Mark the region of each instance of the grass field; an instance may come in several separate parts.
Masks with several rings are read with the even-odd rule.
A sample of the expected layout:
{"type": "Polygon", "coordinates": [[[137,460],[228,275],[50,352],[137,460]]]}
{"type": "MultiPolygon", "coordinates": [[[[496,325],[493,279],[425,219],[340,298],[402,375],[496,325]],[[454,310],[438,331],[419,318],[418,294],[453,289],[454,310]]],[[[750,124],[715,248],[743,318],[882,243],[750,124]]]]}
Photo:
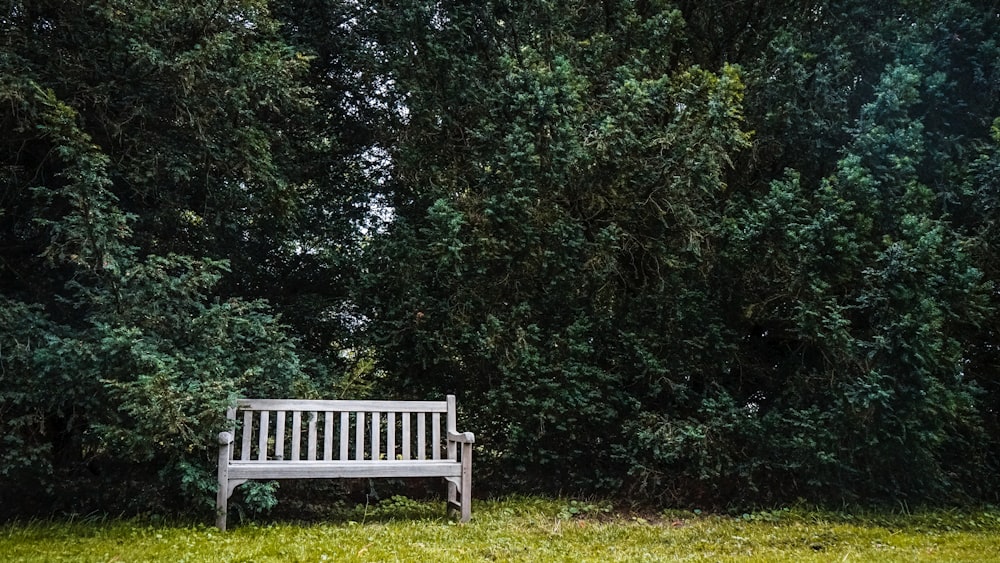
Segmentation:
{"type": "Polygon", "coordinates": [[[317,562],[328,561],[388,562],[557,561],[1000,561],[1000,510],[932,511],[907,514],[821,512],[797,509],[724,516],[681,511],[636,514],[611,510],[607,504],[576,501],[523,498],[476,502],[472,523],[460,525],[440,517],[443,505],[395,497],[374,506],[353,508],[324,523],[238,523],[225,534],[203,523],[155,523],[149,520],[88,519],[11,523],[0,526],[0,561],[138,562],[143,561],[317,562]]]}

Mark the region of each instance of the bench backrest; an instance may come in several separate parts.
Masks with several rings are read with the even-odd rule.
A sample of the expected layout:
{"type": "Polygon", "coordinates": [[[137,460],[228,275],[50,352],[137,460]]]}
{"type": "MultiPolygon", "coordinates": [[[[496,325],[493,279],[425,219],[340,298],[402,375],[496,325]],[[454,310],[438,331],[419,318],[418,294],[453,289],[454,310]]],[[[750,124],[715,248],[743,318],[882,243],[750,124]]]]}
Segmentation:
{"type": "Polygon", "coordinates": [[[441,459],[445,433],[455,430],[455,399],[450,394],[445,401],[379,401],[264,399],[241,399],[226,414],[234,423],[233,459],[244,461],[376,461],[441,459]]]}

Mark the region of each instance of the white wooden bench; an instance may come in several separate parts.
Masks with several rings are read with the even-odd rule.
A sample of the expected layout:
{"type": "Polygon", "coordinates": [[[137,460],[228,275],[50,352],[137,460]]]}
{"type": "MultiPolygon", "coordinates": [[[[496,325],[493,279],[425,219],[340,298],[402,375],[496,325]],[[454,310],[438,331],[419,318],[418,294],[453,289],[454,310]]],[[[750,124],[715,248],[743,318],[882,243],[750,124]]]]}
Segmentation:
{"type": "Polygon", "coordinates": [[[219,433],[217,525],[221,531],[226,529],[228,501],[235,487],[248,481],[311,478],[375,478],[442,477],[447,481],[449,512],[456,509],[463,523],[471,518],[471,484],[473,432],[456,432],[455,396],[449,394],[444,401],[305,400],[283,399],[242,399],[226,413],[234,429],[219,433]],[[446,423],[442,428],[442,413],[446,423]]]}

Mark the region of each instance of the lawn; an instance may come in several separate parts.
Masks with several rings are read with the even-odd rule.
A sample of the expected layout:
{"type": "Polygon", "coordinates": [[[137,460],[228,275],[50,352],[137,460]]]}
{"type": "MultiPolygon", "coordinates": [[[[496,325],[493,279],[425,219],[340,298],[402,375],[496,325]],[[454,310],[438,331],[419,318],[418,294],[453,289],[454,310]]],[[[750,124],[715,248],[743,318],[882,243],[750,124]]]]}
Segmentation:
{"type": "Polygon", "coordinates": [[[418,502],[396,496],[377,505],[347,510],[323,523],[254,523],[233,518],[234,529],[224,534],[206,524],[168,523],[139,520],[79,519],[4,524],[0,529],[0,559],[7,561],[81,561],[92,562],[179,561],[285,562],[358,561],[466,562],[471,561],[871,561],[1000,561],[1000,510],[928,511],[908,514],[827,512],[793,509],[737,515],[721,515],[682,511],[631,513],[600,503],[530,498],[506,499],[476,502],[472,522],[463,525],[441,518],[442,504],[418,502]]]}

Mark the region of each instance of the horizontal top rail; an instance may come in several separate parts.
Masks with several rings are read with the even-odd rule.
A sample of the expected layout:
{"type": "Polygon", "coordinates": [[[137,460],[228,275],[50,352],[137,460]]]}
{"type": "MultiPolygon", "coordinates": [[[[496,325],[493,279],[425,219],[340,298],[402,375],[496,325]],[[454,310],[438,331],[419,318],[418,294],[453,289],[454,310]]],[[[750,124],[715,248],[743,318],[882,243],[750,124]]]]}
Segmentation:
{"type": "Polygon", "coordinates": [[[443,413],[447,412],[447,401],[393,401],[371,400],[330,400],[268,399],[238,399],[236,407],[240,410],[328,411],[371,412],[406,412],[443,413]]]}

